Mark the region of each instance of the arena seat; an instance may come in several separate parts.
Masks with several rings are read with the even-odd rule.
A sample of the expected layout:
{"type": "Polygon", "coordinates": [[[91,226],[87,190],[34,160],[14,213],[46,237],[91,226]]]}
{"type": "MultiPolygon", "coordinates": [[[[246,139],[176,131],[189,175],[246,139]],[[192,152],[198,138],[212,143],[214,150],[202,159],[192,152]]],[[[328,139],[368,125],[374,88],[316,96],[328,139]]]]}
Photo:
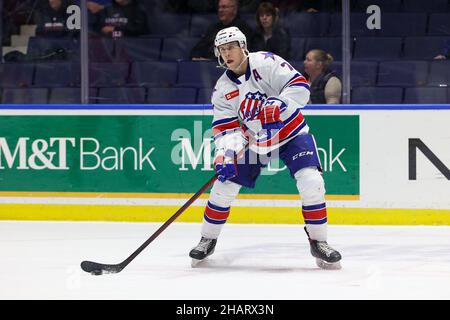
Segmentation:
{"type": "Polygon", "coordinates": [[[197,103],[204,104],[211,104],[211,97],[213,90],[213,88],[200,88],[198,92],[197,103]]]}
{"type": "Polygon", "coordinates": [[[324,50],[329,53],[333,56],[335,60],[342,60],[342,39],[339,37],[318,37],[314,38],[307,38],[305,46],[305,55],[309,50],[316,49],[320,49],[324,50]]]}
{"type": "Polygon", "coordinates": [[[404,103],[417,104],[442,104],[449,103],[447,92],[447,88],[427,87],[415,87],[411,88],[405,88],[405,94],[404,103]]]}
{"type": "Polygon", "coordinates": [[[398,37],[358,37],[355,42],[354,55],[354,59],[365,60],[390,60],[399,59],[401,53],[402,45],[402,38],[398,37]]]}
{"type": "Polygon", "coordinates": [[[168,61],[185,60],[189,60],[190,56],[190,51],[196,44],[201,38],[181,37],[177,37],[175,38],[164,38],[163,43],[161,54],[161,60],[168,61]]]}
{"type": "Polygon", "coordinates": [[[197,93],[197,88],[148,88],[147,103],[164,104],[192,104],[196,103],[197,93]]]}
{"type": "Polygon", "coordinates": [[[290,32],[291,36],[300,37],[314,37],[327,36],[329,28],[330,20],[330,13],[292,13],[284,17],[284,25],[290,32]]]}
{"type": "Polygon", "coordinates": [[[144,37],[140,37],[136,38],[129,37],[127,38],[120,38],[115,41],[115,56],[114,61],[121,62],[146,61],[150,61],[159,60],[160,56],[161,46],[162,40],[159,38],[144,37]]]}
{"type": "Polygon", "coordinates": [[[399,87],[357,87],[352,89],[352,96],[351,103],[354,104],[401,104],[403,99],[403,88],[399,87]]]}
{"type": "Polygon", "coordinates": [[[99,89],[97,99],[97,103],[125,104],[142,104],[146,102],[145,96],[146,94],[146,89],[139,87],[119,87],[121,88],[113,87],[104,87],[99,89]]]}
{"type": "Polygon", "coordinates": [[[100,87],[123,86],[127,82],[129,67],[129,63],[91,63],[89,68],[90,86],[93,87],[100,87]]]}
{"type": "Polygon", "coordinates": [[[142,86],[150,86],[165,87],[175,85],[177,78],[178,66],[176,62],[147,61],[149,62],[136,62],[132,63],[130,76],[128,80],[128,84],[132,84],[142,86]]]}
{"type": "Polygon", "coordinates": [[[450,8],[448,0],[433,0],[429,1],[423,0],[404,0],[402,10],[404,12],[423,12],[427,13],[438,12],[448,12],[450,8]]]}
{"type": "Polygon", "coordinates": [[[27,87],[32,85],[33,80],[34,68],[35,68],[34,64],[28,63],[2,63],[0,66],[0,87],[15,87],[13,88],[21,87],[27,87]]]}
{"type": "MultiPolygon", "coordinates": [[[[78,87],[70,87],[66,88],[52,88],[50,92],[49,104],[77,104],[81,103],[81,89],[78,87]]],[[[90,103],[96,103],[97,93],[97,88],[90,88],[89,95],[90,103]]]]}
{"type": "Polygon", "coordinates": [[[46,104],[48,100],[48,88],[21,88],[23,89],[4,88],[2,96],[2,103],[7,104],[7,103],[12,104],[46,104]]]}
{"type": "Polygon", "coordinates": [[[200,37],[204,34],[208,27],[214,23],[216,23],[218,20],[217,14],[194,14],[192,16],[189,35],[192,37],[200,37]]]}
{"type": "Polygon", "coordinates": [[[189,33],[189,28],[190,24],[191,16],[190,14],[183,14],[161,13],[163,14],[152,15],[148,22],[152,35],[165,36],[163,37],[169,36],[182,35],[187,36],[189,33]]]}
{"type": "Polygon", "coordinates": [[[430,60],[440,53],[446,42],[449,38],[448,37],[430,36],[426,36],[422,37],[405,37],[404,42],[403,58],[411,60],[430,60]]]}
{"type": "Polygon", "coordinates": [[[371,5],[376,5],[380,7],[382,13],[383,12],[400,12],[400,11],[402,7],[402,0],[354,0],[353,3],[352,7],[352,11],[359,11],[366,12],[367,8],[371,5]]]}
{"type": "Polygon", "coordinates": [[[377,83],[378,86],[397,86],[408,87],[423,86],[427,84],[428,72],[428,62],[424,61],[384,61],[379,64],[378,82],[377,83]]]}
{"type": "Polygon", "coordinates": [[[381,29],[377,31],[379,35],[387,37],[394,36],[398,36],[402,37],[409,36],[422,36],[426,34],[427,26],[427,20],[428,18],[426,13],[383,13],[381,20],[381,29]]]}
{"type": "Polygon", "coordinates": [[[213,61],[181,61],[179,64],[179,71],[178,76],[177,85],[181,86],[198,87],[196,88],[207,87],[213,87],[218,79],[223,74],[225,70],[217,67],[217,62],[213,61]]]}
{"type": "Polygon", "coordinates": [[[431,62],[430,63],[430,68],[428,82],[428,86],[441,86],[450,87],[450,61],[448,60],[436,60],[431,62]]]}
{"type": "Polygon", "coordinates": [[[428,30],[428,35],[438,35],[447,36],[447,38],[449,38],[450,32],[450,12],[445,12],[447,13],[433,13],[429,15],[428,30]]]}
{"type": "Polygon", "coordinates": [[[33,85],[37,87],[64,87],[79,86],[81,81],[81,74],[80,65],[76,63],[70,62],[62,62],[58,63],[57,62],[53,63],[42,63],[36,64],[35,71],[35,75],[33,85]]]}

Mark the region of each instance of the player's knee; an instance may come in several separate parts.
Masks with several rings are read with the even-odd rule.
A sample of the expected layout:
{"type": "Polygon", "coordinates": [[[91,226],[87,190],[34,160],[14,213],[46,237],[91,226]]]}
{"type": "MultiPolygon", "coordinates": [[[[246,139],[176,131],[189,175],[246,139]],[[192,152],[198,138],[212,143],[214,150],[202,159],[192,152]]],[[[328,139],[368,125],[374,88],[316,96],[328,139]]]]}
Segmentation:
{"type": "Polygon", "coordinates": [[[295,175],[297,182],[297,187],[302,198],[304,204],[314,204],[319,203],[324,201],[325,192],[325,188],[324,181],[322,175],[318,169],[314,167],[307,167],[309,168],[304,168],[298,171],[295,175]]]}
{"type": "Polygon", "coordinates": [[[218,206],[223,207],[229,207],[239,192],[241,186],[237,184],[232,182],[228,182],[224,183],[216,181],[213,186],[210,193],[210,197],[209,201],[218,206]]]}

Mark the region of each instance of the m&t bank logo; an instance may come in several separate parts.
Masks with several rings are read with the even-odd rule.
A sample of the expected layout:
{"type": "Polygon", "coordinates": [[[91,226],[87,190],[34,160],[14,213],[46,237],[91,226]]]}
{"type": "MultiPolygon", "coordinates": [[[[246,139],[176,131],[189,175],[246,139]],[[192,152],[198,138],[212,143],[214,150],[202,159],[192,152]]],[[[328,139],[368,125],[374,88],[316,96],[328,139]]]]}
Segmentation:
{"type": "Polygon", "coordinates": [[[150,147],[145,145],[143,138],[139,138],[137,142],[134,146],[104,146],[98,139],[91,137],[80,138],[68,137],[56,137],[45,139],[32,139],[28,137],[22,137],[18,138],[16,143],[9,143],[5,137],[0,137],[0,170],[12,169],[21,170],[67,170],[71,169],[69,162],[73,164],[78,161],[78,166],[80,170],[105,170],[107,171],[131,169],[137,171],[141,171],[146,169],[157,170],[151,158],[153,152],[156,147],[150,147]],[[67,157],[70,153],[71,157],[67,157]]]}

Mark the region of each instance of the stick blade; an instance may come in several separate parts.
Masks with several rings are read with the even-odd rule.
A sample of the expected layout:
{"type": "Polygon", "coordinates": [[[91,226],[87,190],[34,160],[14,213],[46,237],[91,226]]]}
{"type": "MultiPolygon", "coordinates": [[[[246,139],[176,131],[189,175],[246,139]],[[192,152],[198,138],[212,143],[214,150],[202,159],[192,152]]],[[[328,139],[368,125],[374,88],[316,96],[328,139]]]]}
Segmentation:
{"type": "Polygon", "coordinates": [[[81,269],[84,271],[93,275],[99,275],[112,273],[116,273],[120,272],[123,268],[121,264],[115,265],[103,264],[90,261],[83,261],[81,264],[81,269]]]}

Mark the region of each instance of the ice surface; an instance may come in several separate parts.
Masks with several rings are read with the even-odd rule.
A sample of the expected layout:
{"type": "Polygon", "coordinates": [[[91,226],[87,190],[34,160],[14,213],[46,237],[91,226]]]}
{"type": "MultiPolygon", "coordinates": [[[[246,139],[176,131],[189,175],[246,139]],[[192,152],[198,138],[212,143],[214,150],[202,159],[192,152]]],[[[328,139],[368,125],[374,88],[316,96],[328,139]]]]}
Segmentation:
{"type": "Polygon", "coordinates": [[[191,268],[188,252],[199,241],[200,223],[174,223],[153,242],[120,273],[95,276],[83,272],[80,267],[81,260],[90,260],[103,263],[118,263],[125,259],[147,239],[162,223],[38,222],[1,221],[0,226],[0,299],[149,299],[172,300],[281,299],[285,300],[322,299],[450,299],[450,226],[413,226],[409,227],[379,226],[329,226],[329,243],[342,253],[342,270],[320,270],[309,252],[309,246],[302,225],[275,225],[227,224],[224,228],[213,255],[196,268],[191,268]]]}

